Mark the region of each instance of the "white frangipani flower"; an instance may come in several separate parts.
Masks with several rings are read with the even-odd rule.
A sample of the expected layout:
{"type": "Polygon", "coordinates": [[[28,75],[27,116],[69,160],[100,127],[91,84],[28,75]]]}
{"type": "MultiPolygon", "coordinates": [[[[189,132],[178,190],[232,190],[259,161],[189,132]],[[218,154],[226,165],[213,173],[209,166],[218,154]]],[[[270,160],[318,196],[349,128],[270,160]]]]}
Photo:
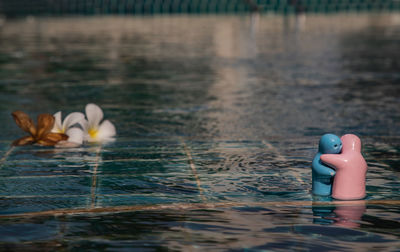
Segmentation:
{"type": "Polygon", "coordinates": [[[69,138],[68,137],[68,142],[69,142],[79,145],[83,143],[84,134],[82,130],[82,129],[72,126],[78,125],[76,124],[82,125],[85,123],[84,114],[79,112],[75,112],[71,113],[65,118],[63,122],[62,123],[61,116],[61,111],[58,112],[54,114],[55,120],[54,126],[53,127],[52,132],[66,134],[69,138]]]}
{"type": "Polygon", "coordinates": [[[113,140],[113,138],[116,134],[116,130],[114,125],[108,120],[104,120],[100,125],[100,123],[103,118],[103,112],[101,108],[95,104],[89,103],[91,104],[87,104],[85,109],[87,120],[83,125],[84,130],[85,134],[85,139],[89,142],[100,142],[113,140]]]}

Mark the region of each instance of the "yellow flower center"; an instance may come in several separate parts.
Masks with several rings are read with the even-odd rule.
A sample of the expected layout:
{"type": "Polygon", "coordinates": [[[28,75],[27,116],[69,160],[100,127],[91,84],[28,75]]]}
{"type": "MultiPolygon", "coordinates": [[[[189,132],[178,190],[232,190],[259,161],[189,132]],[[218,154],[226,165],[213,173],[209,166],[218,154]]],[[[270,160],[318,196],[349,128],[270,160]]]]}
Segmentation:
{"type": "Polygon", "coordinates": [[[89,129],[88,134],[89,132],[90,137],[94,139],[94,137],[95,139],[98,133],[98,130],[96,129],[91,128],[93,129],[89,129]]]}
{"type": "Polygon", "coordinates": [[[65,132],[66,131],[62,128],[57,128],[59,127],[55,128],[54,128],[52,132],[57,133],[59,133],[64,134],[65,132]]]}

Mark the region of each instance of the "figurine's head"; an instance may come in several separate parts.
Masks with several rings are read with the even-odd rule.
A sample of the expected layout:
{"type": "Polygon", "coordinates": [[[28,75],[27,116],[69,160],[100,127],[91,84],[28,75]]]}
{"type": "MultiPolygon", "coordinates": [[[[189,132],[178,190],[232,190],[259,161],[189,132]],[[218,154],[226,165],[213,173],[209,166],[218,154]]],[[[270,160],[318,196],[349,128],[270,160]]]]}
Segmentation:
{"type": "Polygon", "coordinates": [[[343,143],[343,152],[353,151],[360,152],[361,152],[361,141],[356,135],[352,134],[346,134],[341,137],[341,139],[343,143]]]}
{"type": "Polygon", "coordinates": [[[342,143],[341,139],[337,136],[333,134],[326,134],[322,136],[319,143],[319,152],[323,154],[337,154],[341,152],[342,147],[342,143]]]}

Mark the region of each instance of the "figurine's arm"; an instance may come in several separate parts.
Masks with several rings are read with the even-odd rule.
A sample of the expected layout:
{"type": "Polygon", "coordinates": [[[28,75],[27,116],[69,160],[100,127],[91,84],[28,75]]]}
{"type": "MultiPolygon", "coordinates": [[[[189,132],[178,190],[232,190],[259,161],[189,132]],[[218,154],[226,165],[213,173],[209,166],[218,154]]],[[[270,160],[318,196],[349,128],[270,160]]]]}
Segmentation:
{"type": "Polygon", "coordinates": [[[345,162],[340,154],[324,154],[319,158],[323,161],[322,162],[327,164],[337,169],[345,162]]]}
{"type": "Polygon", "coordinates": [[[336,172],[331,168],[325,165],[320,161],[319,157],[315,157],[312,164],[314,171],[321,175],[334,176],[336,172]]]}

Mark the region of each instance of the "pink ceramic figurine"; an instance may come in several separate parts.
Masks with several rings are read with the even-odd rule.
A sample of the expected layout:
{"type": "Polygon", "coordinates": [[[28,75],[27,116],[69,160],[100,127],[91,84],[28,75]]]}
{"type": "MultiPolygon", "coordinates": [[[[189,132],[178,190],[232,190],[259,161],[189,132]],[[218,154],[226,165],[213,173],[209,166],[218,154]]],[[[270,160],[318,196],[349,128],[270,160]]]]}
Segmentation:
{"type": "Polygon", "coordinates": [[[332,190],[332,197],[341,200],[353,200],[365,198],[365,184],[367,168],[367,165],[361,153],[361,140],[355,135],[351,134],[347,134],[341,137],[342,145],[342,150],[341,154],[327,154],[321,155],[321,161],[336,169],[336,173],[334,180],[332,190]]]}

